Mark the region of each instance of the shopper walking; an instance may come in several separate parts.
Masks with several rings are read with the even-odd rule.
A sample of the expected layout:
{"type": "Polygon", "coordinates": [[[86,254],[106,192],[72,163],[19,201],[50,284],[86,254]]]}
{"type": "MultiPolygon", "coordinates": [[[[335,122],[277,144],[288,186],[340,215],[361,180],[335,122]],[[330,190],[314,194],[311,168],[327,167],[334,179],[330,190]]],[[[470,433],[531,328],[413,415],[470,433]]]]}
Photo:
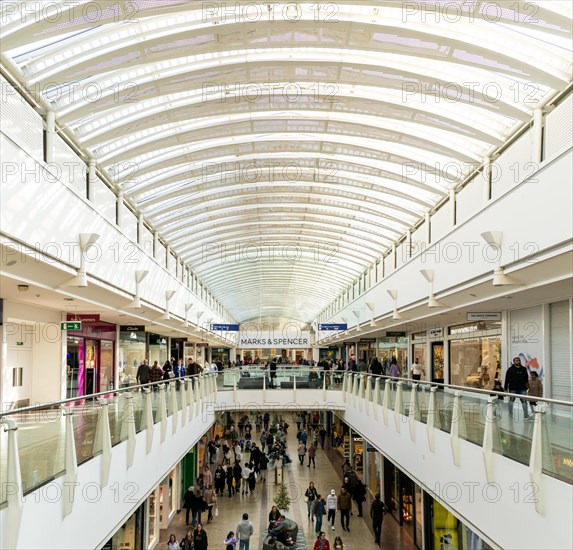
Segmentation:
{"type": "Polygon", "coordinates": [[[357,504],[358,512],[358,517],[363,517],[363,502],[365,501],[366,493],[366,488],[364,484],[361,480],[358,480],[354,489],[352,493],[353,498],[357,504]]]}
{"type": "Polygon", "coordinates": [[[328,539],[326,539],[326,533],[322,531],[321,530],[318,534],[317,538],[313,547],[313,550],[330,550],[330,544],[328,539]]]}
{"type": "Polygon", "coordinates": [[[195,529],[194,536],[194,550],[208,550],[208,540],[206,531],[203,528],[201,523],[198,523],[195,529]]]}
{"type": "Polygon", "coordinates": [[[308,487],[305,492],[305,496],[307,503],[308,518],[311,518],[315,499],[317,498],[318,494],[313,482],[310,482],[308,487]]]}
{"type": "Polygon", "coordinates": [[[315,531],[317,534],[321,532],[322,526],[323,517],[326,513],[326,503],[320,494],[318,494],[314,504],[313,510],[313,514],[316,519],[315,526],[315,531]]]}
{"type": "MultiPolygon", "coordinates": [[[[521,364],[521,360],[519,357],[515,357],[512,364],[507,371],[506,375],[504,388],[506,392],[515,395],[525,395],[527,392],[527,388],[529,377],[527,369],[521,364]]],[[[510,395],[509,404],[509,413],[511,418],[513,418],[513,409],[515,398],[510,395]]],[[[527,405],[526,401],[522,399],[521,402],[525,419],[527,416],[527,405]]]]}
{"type": "Polygon", "coordinates": [[[249,550],[250,539],[254,531],[252,522],[249,519],[248,513],[243,513],[242,519],[237,526],[236,533],[239,540],[239,550],[249,550]]]}
{"type": "Polygon", "coordinates": [[[341,525],[342,529],[349,532],[350,531],[349,526],[351,507],[352,500],[349,492],[343,487],[340,492],[338,496],[338,509],[340,510],[341,518],[341,525]]]}
{"type": "Polygon", "coordinates": [[[375,538],[375,543],[379,544],[381,537],[381,532],[383,520],[383,516],[386,509],[386,507],[381,500],[379,492],[377,493],[374,500],[371,505],[370,514],[372,521],[375,538]]]}
{"type": "Polygon", "coordinates": [[[306,447],[302,441],[298,443],[298,451],[297,449],[300,465],[304,465],[304,460],[306,453],[306,447]]]}
{"type": "Polygon", "coordinates": [[[331,528],[334,532],[335,528],[335,520],[337,505],[337,498],[335,489],[332,489],[326,500],[327,517],[327,521],[330,522],[331,528]]]}
{"type": "Polygon", "coordinates": [[[316,466],[315,461],[316,449],[315,445],[313,444],[312,443],[308,449],[308,455],[309,459],[307,467],[311,468],[310,467],[311,462],[312,462],[314,469],[316,466]]]}

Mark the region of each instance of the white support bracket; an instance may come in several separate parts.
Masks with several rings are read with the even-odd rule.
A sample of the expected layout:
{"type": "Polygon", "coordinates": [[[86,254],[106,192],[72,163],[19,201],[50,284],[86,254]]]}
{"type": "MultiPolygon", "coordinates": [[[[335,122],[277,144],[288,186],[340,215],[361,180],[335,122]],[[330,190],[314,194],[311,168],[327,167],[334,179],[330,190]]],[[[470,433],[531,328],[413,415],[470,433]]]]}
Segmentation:
{"type": "Polygon", "coordinates": [[[437,387],[433,386],[430,389],[430,396],[428,409],[426,422],[426,426],[428,439],[428,443],[430,451],[433,452],[435,451],[435,438],[436,408],[436,395],[437,387]]]}
{"type": "Polygon", "coordinates": [[[109,400],[105,398],[100,398],[99,400],[101,404],[100,414],[98,420],[99,425],[96,434],[99,439],[99,446],[102,450],[102,454],[100,480],[100,485],[103,489],[108,484],[111,465],[112,442],[109,418],[109,400]]]}
{"type": "Polygon", "coordinates": [[[296,403],[297,385],[296,378],[296,374],[293,378],[293,402],[296,403]]]}
{"type": "MultiPolygon", "coordinates": [[[[193,381],[194,379],[190,378],[186,380],[188,384],[187,386],[188,396],[189,418],[190,423],[194,416],[194,410],[195,402],[194,398],[193,381]]],[[[236,381],[234,384],[234,399],[236,402],[236,381]]]]}
{"type": "Polygon", "coordinates": [[[450,437],[454,463],[456,466],[460,466],[460,444],[459,446],[460,436],[464,437],[466,436],[465,419],[463,412],[461,400],[461,392],[456,390],[454,397],[450,430],[450,437]]]}
{"type": "Polygon", "coordinates": [[[401,413],[403,398],[403,388],[402,390],[403,382],[399,380],[396,384],[396,396],[394,406],[394,415],[396,430],[398,432],[400,432],[401,426],[401,419],[402,413],[401,413]]]}
{"type": "Polygon", "coordinates": [[[322,394],[322,398],[325,403],[326,401],[326,373],[327,372],[323,371],[323,379],[322,394]]]}
{"type": "Polygon", "coordinates": [[[233,400],[236,404],[237,400],[237,381],[236,376],[233,380],[233,400]]]}
{"type": "Polygon", "coordinates": [[[357,398],[359,387],[359,378],[358,374],[353,374],[352,396],[352,404],[355,409],[356,407],[357,398]]]}
{"type": "Polygon", "coordinates": [[[348,376],[346,372],[343,374],[342,389],[342,394],[343,402],[346,403],[347,382],[348,376]]]}
{"type": "Polygon", "coordinates": [[[358,405],[359,411],[362,412],[363,406],[364,391],[365,383],[365,378],[363,374],[359,374],[358,377],[358,389],[357,393],[358,405]]]}
{"type": "Polygon", "coordinates": [[[170,401],[170,405],[172,420],[172,433],[175,434],[177,430],[178,420],[179,415],[175,385],[175,382],[171,381],[169,384],[170,401]]]}
{"type": "Polygon", "coordinates": [[[161,442],[162,444],[165,440],[167,428],[167,417],[166,394],[165,396],[166,389],[164,385],[160,384],[158,388],[159,395],[158,416],[158,421],[160,422],[161,432],[161,442]]]}
{"type": "Polygon", "coordinates": [[[374,385],[373,404],[374,417],[377,422],[378,420],[379,413],[378,408],[379,393],[380,385],[380,378],[376,377],[375,383],[374,385]]]}
{"type": "Polygon", "coordinates": [[[383,398],[383,414],[384,424],[388,426],[388,416],[390,396],[391,386],[391,382],[389,379],[385,379],[384,393],[383,398]]]}
{"type": "Polygon", "coordinates": [[[417,383],[413,383],[411,387],[410,400],[408,410],[408,417],[410,436],[412,441],[415,442],[416,438],[416,420],[419,420],[418,385],[417,383]]]}
{"type": "Polygon", "coordinates": [[[180,382],[180,390],[179,388],[181,403],[181,423],[182,427],[186,425],[188,412],[187,407],[187,392],[186,388],[187,380],[183,379],[180,382]]]}
{"type": "Polygon", "coordinates": [[[143,388],[143,401],[142,424],[142,430],[145,429],[146,433],[146,454],[149,454],[152,448],[154,428],[153,420],[152,397],[150,388],[143,388]]]}
{"type": "Polygon", "coordinates": [[[121,439],[127,438],[127,465],[129,469],[133,464],[136,440],[135,413],[135,406],[133,400],[133,393],[129,391],[123,394],[124,402],[124,409],[121,422],[121,439]]]}
{"type": "Polygon", "coordinates": [[[266,395],[266,374],[265,372],[263,376],[262,395],[262,399],[263,403],[266,403],[267,400],[266,395]]]}
{"type": "Polygon", "coordinates": [[[365,378],[365,397],[364,395],[365,403],[365,407],[366,415],[368,416],[370,415],[371,395],[371,384],[372,378],[369,374],[365,378]]]}
{"type": "Polygon", "coordinates": [[[63,496],[64,518],[72,512],[75,496],[75,491],[77,480],[77,458],[75,442],[74,427],[73,422],[74,410],[68,407],[62,405],[61,409],[64,417],[65,425],[65,468],[64,481],[63,496]]]}
{"type": "Polygon", "coordinates": [[[493,462],[493,457],[494,435],[497,431],[497,417],[495,408],[497,400],[497,396],[490,396],[487,401],[486,410],[482,449],[486,474],[486,478],[489,484],[494,482],[493,462]]]}
{"type": "Polygon", "coordinates": [[[1,421],[5,424],[4,431],[8,432],[7,437],[7,453],[6,458],[7,462],[6,479],[2,484],[2,496],[7,500],[6,521],[6,525],[10,527],[2,529],[2,548],[18,548],[18,541],[23,509],[23,489],[20,465],[17,432],[18,428],[15,421],[10,418],[6,418],[1,421]]]}
{"type": "Polygon", "coordinates": [[[540,405],[536,405],[534,412],[534,421],[529,466],[529,474],[531,482],[534,487],[536,497],[534,501],[535,508],[538,513],[542,514],[544,509],[543,504],[543,488],[542,477],[543,455],[542,419],[544,414],[540,405]]]}

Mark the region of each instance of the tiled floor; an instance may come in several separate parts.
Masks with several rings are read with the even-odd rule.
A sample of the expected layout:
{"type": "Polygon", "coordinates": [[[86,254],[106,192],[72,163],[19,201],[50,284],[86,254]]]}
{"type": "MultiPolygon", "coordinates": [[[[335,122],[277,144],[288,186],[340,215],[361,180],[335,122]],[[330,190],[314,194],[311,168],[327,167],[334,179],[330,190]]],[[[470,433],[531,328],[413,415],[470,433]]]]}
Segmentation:
{"type": "MultiPolygon", "coordinates": [[[[299,465],[296,455],[296,439],[294,434],[289,432],[288,440],[289,454],[295,459],[289,470],[285,469],[285,480],[292,502],[288,513],[304,531],[307,543],[307,548],[311,549],[315,540],[314,526],[307,517],[307,510],[303,495],[310,481],[314,481],[318,490],[326,497],[331,488],[335,488],[338,492],[341,486],[340,467],[342,461],[338,453],[327,448],[317,451],[316,468],[299,465]]],[[[250,544],[251,550],[259,550],[261,546],[260,533],[267,526],[268,516],[276,489],[273,471],[269,471],[266,483],[258,482],[256,493],[248,496],[219,497],[218,502],[219,515],[210,523],[206,523],[206,513],[202,519],[209,541],[209,548],[224,548],[223,541],[230,530],[235,531],[243,512],[247,512],[255,527],[255,531],[250,544]]],[[[332,544],[336,535],[341,536],[346,550],[374,550],[381,547],[385,549],[410,550],[414,549],[411,539],[406,535],[393,518],[387,515],[383,523],[382,545],[375,544],[368,518],[358,518],[356,508],[350,522],[350,533],[343,531],[340,526],[340,519],[338,513],[334,532],[328,526],[324,517],[323,528],[332,544]]],[[[178,540],[182,539],[186,533],[185,518],[185,510],[181,510],[175,517],[168,529],[162,530],[158,549],[165,549],[170,533],[176,534],[178,540]]],[[[364,506],[365,517],[369,514],[369,501],[364,506]]]]}

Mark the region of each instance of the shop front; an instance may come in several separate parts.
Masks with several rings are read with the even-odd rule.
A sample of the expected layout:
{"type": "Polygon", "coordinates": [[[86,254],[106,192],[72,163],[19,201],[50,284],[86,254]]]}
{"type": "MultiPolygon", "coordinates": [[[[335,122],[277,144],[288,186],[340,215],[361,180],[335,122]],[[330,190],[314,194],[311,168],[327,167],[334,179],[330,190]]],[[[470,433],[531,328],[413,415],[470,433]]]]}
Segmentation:
{"type": "MultiPolygon", "coordinates": [[[[417,360],[421,370],[421,380],[428,380],[431,374],[428,365],[427,332],[421,332],[419,333],[413,333],[411,337],[412,344],[411,349],[411,354],[412,360],[411,364],[417,360]]],[[[408,374],[411,378],[411,373],[408,374]]]]}
{"type": "Polygon", "coordinates": [[[339,358],[339,347],[331,347],[327,348],[319,348],[319,361],[337,361],[339,358]]]}
{"type": "Polygon", "coordinates": [[[95,316],[88,319],[84,315],[81,331],[67,331],[67,349],[66,353],[67,369],[66,398],[70,398],[83,396],[114,389],[114,377],[116,325],[99,321],[99,316],[95,316]]]}
{"type": "Polygon", "coordinates": [[[371,361],[376,355],[376,338],[370,339],[360,339],[358,343],[358,351],[357,360],[359,364],[362,363],[369,365],[371,361]]]}
{"type": "Polygon", "coordinates": [[[402,376],[407,376],[408,364],[408,340],[406,336],[385,336],[378,339],[377,348],[378,346],[378,357],[384,367],[384,372],[388,373],[390,364],[393,358],[395,358],[400,368],[401,368],[402,376]]]}
{"type": "Polygon", "coordinates": [[[153,333],[147,333],[148,354],[149,364],[153,365],[154,361],[158,361],[159,365],[163,366],[168,359],[168,354],[169,350],[168,343],[168,337],[153,333]]]}
{"type": "Polygon", "coordinates": [[[473,387],[483,389],[491,389],[495,379],[501,377],[501,322],[492,321],[472,323],[448,327],[448,333],[450,376],[450,381],[453,385],[473,387]]]}
{"type": "Polygon", "coordinates": [[[388,459],[384,459],[384,487],[385,503],[388,507],[390,512],[402,528],[404,532],[414,543],[416,547],[423,548],[423,508],[422,503],[423,497],[423,493],[422,489],[388,459]]]}
{"type": "Polygon", "coordinates": [[[146,538],[145,534],[147,522],[146,521],[148,505],[148,500],[140,505],[136,510],[116,532],[113,536],[102,548],[102,550],[143,550],[150,547],[146,542],[146,538]]]}
{"type": "Polygon", "coordinates": [[[220,364],[226,367],[230,362],[230,348],[213,348],[211,352],[211,361],[218,365],[220,364]]]}
{"type": "Polygon", "coordinates": [[[491,546],[484,541],[474,532],[459,520],[455,515],[450,512],[437,501],[432,498],[428,493],[424,494],[426,522],[426,550],[493,550],[491,546]]]}
{"type": "Polygon", "coordinates": [[[119,342],[118,375],[120,387],[126,387],[130,385],[136,384],[136,378],[138,367],[146,357],[146,338],[144,325],[120,325],[119,342]]]}
{"type": "Polygon", "coordinates": [[[167,529],[173,518],[179,509],[179,504],[181,500],[180,491],[180,465],[178,465],[162,481],[159,486],[159,525],[161,529],[167,529]]]}

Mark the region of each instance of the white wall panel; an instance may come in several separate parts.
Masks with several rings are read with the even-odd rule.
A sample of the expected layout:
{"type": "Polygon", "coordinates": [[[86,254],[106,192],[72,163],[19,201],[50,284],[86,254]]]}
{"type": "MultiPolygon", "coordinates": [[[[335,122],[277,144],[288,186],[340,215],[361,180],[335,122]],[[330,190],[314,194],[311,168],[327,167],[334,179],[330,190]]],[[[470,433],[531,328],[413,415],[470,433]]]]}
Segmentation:
{"type": "Polygon", "coordinates": [[[59,135],[54,136],[54,157],[53,164],[58,166],[56,174],[59,176],[60,181],[66,185],[81,197],[86,198],[87,194],[86,182],[87,172],[87,166],[65,142],[59,135]]]}
{"type": "Polygon", "coordinates": [[[446,235],[451,230],[450,221],[450,211],[449,200],[436,212],[432,215],[430,220],[431,226],[431,242],[434,243],[446,235]]]}
{"type": "Polygon", "coordinates": [[[547,114],[545,124],[545,160],[551,160],[563,152],[572,147],[573,143],[573,95],[569,95],[564,101],[555,108],[552,112],[547,114]]]}
{"type": "Polygon", "coordinates": [[[536,171],[538,167],[532,161],[532,147],[533,133],[529,130],[507,149],[492,165],[492,175],[491,194],[492,198],[497,198],[516,186],[536,171]]]}
{"type": "Polygon", "coordinates": [[[483,197],[484,179],[481,174],[477,174],[456,196],[456,222],[458,225],[469,219],[473,215],[477,213],[484,206],[483,201],[483,197]]]}
{"type": "Polygon", "coordinates": [[[105,219],[114,224],[116,220],[116,208],[117,196],[98,178],[96,178],[94,183],[93,194],[93,202],[97,210],[105,219]]]}
{"type": "MultiPolygon", "coordinates": [[[[21,147],[34,158],[38,160],[43,160],[43,119],[18,93],[15,89],[4,77],[0,76],[0,82],[2,97],[2,104],[0,110],[0,130],[21,147]]],[[[3,156],[2,162],[11,162],[10,157],[3,156]]]]}

